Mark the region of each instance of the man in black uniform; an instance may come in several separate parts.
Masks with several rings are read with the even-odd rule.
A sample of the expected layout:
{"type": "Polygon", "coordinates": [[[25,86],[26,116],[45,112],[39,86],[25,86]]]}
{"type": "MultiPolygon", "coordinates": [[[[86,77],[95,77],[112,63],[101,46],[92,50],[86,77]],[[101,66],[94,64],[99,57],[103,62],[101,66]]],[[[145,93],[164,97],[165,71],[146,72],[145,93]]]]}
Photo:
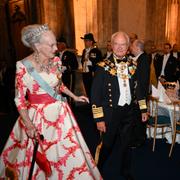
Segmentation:
{"type": "Polygon", "coordinates": [[[67,43],[65,38],[62,37],[57,40],[57,44],[58,50],[57,54],[60,58],[62,62],[62,65],[64,69],[64,71],[62,75],[62,80],[65,85],[73,92],[74,92],[75,82],[75,70],[79,69],[78,68],[78,63],[77,58],[75,52],[73,52],[73,49],[71,49],[67,48],[67,43]]]}
{"type": "Polygon", "coordinates": [[[111,41],[113,52],[109,59],[98,63],[93,82],[92,86],[91,97],[93,116],[95,120],[97,125],[97,129],[102,133],[102,147],[100,151],[99,158],[98,167],[102,175],[104,180],[119,180],[122,175],[125,179],[129,180],[133,179],[133,178],[130,172],[131,164],[131,154],[129,145],[134,118],[134,108],[136,108],[136,104],[138,104],[141,112],[141,117],[142,121],[147,121],[146,91],[148,85],[149,79],[149,65],[147,61],[141,61],[138,63],[131,59],[126,56],[129,46],[130,42],[129,38],[127,34],[123,32],[117,32],[111,36],[111,41]]]}
{"type": "Polygon", "coordinates": [[[85,49],[83,50],[81,62],[82,64],[83,72],[82,77],[83,75],[83,81],[86,93],[89,98],[90,96],[91,87],[93,76],[93,74],[95,70],[96,66],[96,64],[102,60],[102,54],[100,50],[95,46],[93,45],[96,43],[94,39],[94,37],[92,33],[87,33],[89,34],[85,34],[83,38],[82,36],[81,39],[84,39],[85,49]]]}

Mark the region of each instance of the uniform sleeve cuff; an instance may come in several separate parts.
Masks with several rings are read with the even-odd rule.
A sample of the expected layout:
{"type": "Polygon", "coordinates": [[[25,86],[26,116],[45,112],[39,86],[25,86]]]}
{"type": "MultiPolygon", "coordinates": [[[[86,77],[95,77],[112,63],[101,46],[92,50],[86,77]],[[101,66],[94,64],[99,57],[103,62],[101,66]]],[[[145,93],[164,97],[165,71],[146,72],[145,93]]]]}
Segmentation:
{"type": "Polygon", "coordinates": [[[101,122],[104,121],[104,118],[99,118],[95,119],[96,124],[97,122],[101,122]]]}
{"type": "Polygon", "coordinates": [[[139,100],[138,103],[141,111],[146,110],[147,109],[146,100],[142,99],[144,100],[139,100]]]}
{"type": "Polygon", "coordinates": [[[95,107],[97,106],[93,104],[92,106],[93,118],[96,119],[104,117],[103,108],[101,107],[95,107]]]}

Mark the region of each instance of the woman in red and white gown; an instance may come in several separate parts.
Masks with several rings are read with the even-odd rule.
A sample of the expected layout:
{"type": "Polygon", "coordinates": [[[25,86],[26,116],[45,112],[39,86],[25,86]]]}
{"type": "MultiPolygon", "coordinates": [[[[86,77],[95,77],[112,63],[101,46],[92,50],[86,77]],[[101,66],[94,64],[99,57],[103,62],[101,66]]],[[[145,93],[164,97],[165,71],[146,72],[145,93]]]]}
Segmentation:
{"type": "MultiPolygon", "coordinates": [[[[47,158],[49,160],[52,172],[51,176],[47,177],[44,172],[35,162],[32,179],[37,180],[49,179],[56,180],[89,180],[93,179],[97,180],[102,179],[88,148],[83,138],[74,116],[69,106],[66,101],[54,99],[43,90],[32,76],[28,72],[22,61],[18,61],[16,65],[16,89],[15,102],[20,113],[20,115],[8,139],[0,158],[0,179],[5,177],[5,171],[9,168],[18,178],[16,179],[28,179],[30,169],[32,161],[34,146],[34,139],[30,133],[31,129],[24,120],[26,116],[22,113],[27,111],[28,117],[33,125],[32,128],[36,129],[35,133],[43,134],[44,138],[42,145],[47,158]]],[[[61,74],[59,70],[61,67],[61,63],[60,58],[56,57],[51,59],[51,64],[48,68],[48,72],[42,70],[39,74],[53,89],[58,89],[60,94],[63,92],[77,101],[88,101],[86,97],[82,96],[76,96],[66,88],[60,80],[61,74]]],[[[55,42],[55,37],[51,31],[44,28],[42,31],[40,47],[48,43],[55,42]]],[[[32,54],[25,59],[30,61],[36,70],[36,62],[33,61],[34,55],[32,54]]],[[[46,53],[43,51],[48,51],[48,47],[39,50],[39,54],[46,53]]],[[[55,46],[52,52],[53,55],[56,48],[55,46]]],[[[40,146],[38,151],[41,151],[40,146]]]]}

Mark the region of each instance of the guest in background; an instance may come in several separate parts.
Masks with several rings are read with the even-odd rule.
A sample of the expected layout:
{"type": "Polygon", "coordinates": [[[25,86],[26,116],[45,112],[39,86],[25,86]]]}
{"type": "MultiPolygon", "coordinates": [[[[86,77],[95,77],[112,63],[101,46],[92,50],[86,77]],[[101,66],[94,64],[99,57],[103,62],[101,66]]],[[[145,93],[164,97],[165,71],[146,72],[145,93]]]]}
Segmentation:
{"type": "Polygon", "coordinates": [[[65,85],[69,89],[73,92],[74,92],[75,88],[75,72],[78,68],[78,63],[76,55],[74,50],[71,49],[67,47],[67,43],[65,38],[62,37],[57,40],[57,48],[58,46],[57,54],[60,58],[62,62],[62,67],[63,65],[64,70],[62,74],[62,80],[65,85]]]}
{"type": "MultiPolygon", "coordinates": [[[[129,35],[130,41],[130,45],[136,40],[137,38],[138,40],[138,35],[134,33],[130,33],[129,35]]],[[[127,54],[130,58],[133,58],[135,56],[131,53],[130,48],[130,47],[129,45],[129,48],[127,54]]]]}
{"type": "Polygon", "coordinates": [[[154,62],[155,58],[156,60],[160,54],[159,55],[158,50],[156,46],[156,45],[153,44],[150,49],[150,59],[152,63],[152,59],[154,62]]]}
{"type": "Polygon", "coordinates": [[[82,53],[82,59],[81,59],[83,75],[83,81],[87,96],[90,97],[90,94],[93,77],[93,74],[96,68],[96,64],[102,60],[102,54],[100,50],[94,45],[96,43],[94,39],[94,37],[92,33],[87,33],[89,34],[85,34],[84,37],[81,37],[84,41],[85,48],[82,53]]]}
{"type": "Polygon", "coordinates": [[[176,73],[176,77],[180,84],[180,50],[178,46],[178,44],[174,44],[171,52],[173,56],[177,58],[177,64],[176,73]]]}
{"type": "Polygon", "coordinates": [[[176,82],[177,80],[176,73],[177,75],[177,59],[172,55],[171,50],[171,45],[169,43],[165,43],[163,49],[164,47],[163,51],[164,51],[163,55],[159,56],[158,57],[158,58],[154,60],[154,64],[156,76],[157,80],[163,81],[176,82]]]}
{"type": "Polygon", "coordinates": [[[158,83],[158,78],[157,80],[154,66],[154,61],[156,61],[159,57],[160,55],[156,46],[156,45],[153,44],[150,48],[149,58],[150,60],[150,86],[149,90],[151,93],[151,85],[152,85],[156,87],[157,87],[158,83]]]}
{"type": "Polygon", "coordinates": [[[113,51],[112,52],[111,41],[108,41],[106,47],[106,52],[103,57],[103,59],[107,59],[111,56],[113,51]]]}
{"type": "Polygon", "coordinates": [[[171,52],[174,57],[178,59],[179,62],[180,60],[180,50],[178,48],[178,44],[174,44],[172,48],[172,51],[171,52]]]}
{"type": "MultiPolygon", "coordinates": [[[[143,81],[142,84],[143,84],[142,89],[144,89],[144,92],[147,96],[149,89],[149,79],[150,59],[147,53],[145,52],[144,51],[144,42],[141,40],[137,39],[133,41],[130,47],[130,52],[134,55],[133,59],[138,63],[136,64],[142,64],[141,60],[142,61],[145,61],[145,64],[147,64],[147,67],[145,67],[146,71],[147,71],[146,74],[142,80],[143,81]]],[[[135,109],[135,114],[136,116],[134,118],[133,131],[131,141],[131,146],[134,147],[138,147],[145,143],[146,135],[146,123],[142,122],[141,117],[141,111],[138,105],[137,105],[135,109]]],[[[146,72],[142,73],[145,74],[145,73],[146,72]]],[[[137,67],[138,69],[138,66],[137,67]]]]}
{"type": "Polygon", "coordinates": [[[141,114],[141,119],[144,123],[147,119],[146,92],[146,88],[147,82],[143,79],[148,79],[148,61],[140,61],[136,62],[132,59],[127,56],[127,52],[130,44],[130,40],[128,36],[125,32],[117,32],[111,36],[111,41],[113,52],[109,59],[106,59],[99,63],[98,63],[97,67],[93,81],[91,95],[92,110],[94,119],[97,125],[97,129],[102,133],[102,146],[99,157],[98,167],[102,175],[105,180],[113,179],[120,179],[120,176],[122,176],[127,180],[132,180],[133,178],[131,174],[131,149],[129,148],[131,136],[132,131],[133,127],[135,113],[135,109],[138,103],[141,114]]]}
{"type": "Polygon", "coordinates": [[[47,25],[41,25],[37,24],[25,26],[21,32],[21,38],[24,45],[32,49],[33,53],[21,60],[16,62],[16,67],[15,102],[20,115],[8,139],[0,158],[0,179],[6,179],[6,172],[9,171],[15,175],[16,175],[17,179],[29,179],[29,174],[33,156],[37,161],[37,156],[32,154],[35,146],[35,140],[38,140],[41,144],[38,149],[42,154],[45,154],[50,163],[51,172],[44,162],[40,164],[36,162],[32,174],[32,179],[77,179],[100,180],[101,176],[92,158],[89,150],[83,138],[77,123],[69,106],[62,96],[62,92],[68,95],[76,101],[84,102],[88,102],[88,98],[84,96],[77,96],[70,91],[63,83],[61,79],[62,71],[62,65],[59,58],[54,56],[57,49],[56,37],[47,25]],[[44,136],[44,140],[40,142],[39,137],[40,134],[44,136]],[[43,170],[42,165],[45,169],[43,170]]]}

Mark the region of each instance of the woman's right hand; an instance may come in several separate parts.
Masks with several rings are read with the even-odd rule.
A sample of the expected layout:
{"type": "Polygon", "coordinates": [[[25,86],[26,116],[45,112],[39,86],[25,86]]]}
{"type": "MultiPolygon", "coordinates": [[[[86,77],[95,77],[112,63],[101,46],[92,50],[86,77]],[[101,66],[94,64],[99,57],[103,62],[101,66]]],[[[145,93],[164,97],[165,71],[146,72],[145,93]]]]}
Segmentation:
{"type": "Polygon", "coordinates": [[[85,102],[89,103],[89,99],[87,97],[83,96],[75,96],[74,99],[74,101],[81,102],[85,102]]]}
{"type": "Polygon", "coordinates": [[[26,128],[26,132],[28,136],[28,137],[33,139],[35,139],[33,138],[38,139],[38,132],[34,125],[31,121],[25,121],[24,123],[26,128]]]}

